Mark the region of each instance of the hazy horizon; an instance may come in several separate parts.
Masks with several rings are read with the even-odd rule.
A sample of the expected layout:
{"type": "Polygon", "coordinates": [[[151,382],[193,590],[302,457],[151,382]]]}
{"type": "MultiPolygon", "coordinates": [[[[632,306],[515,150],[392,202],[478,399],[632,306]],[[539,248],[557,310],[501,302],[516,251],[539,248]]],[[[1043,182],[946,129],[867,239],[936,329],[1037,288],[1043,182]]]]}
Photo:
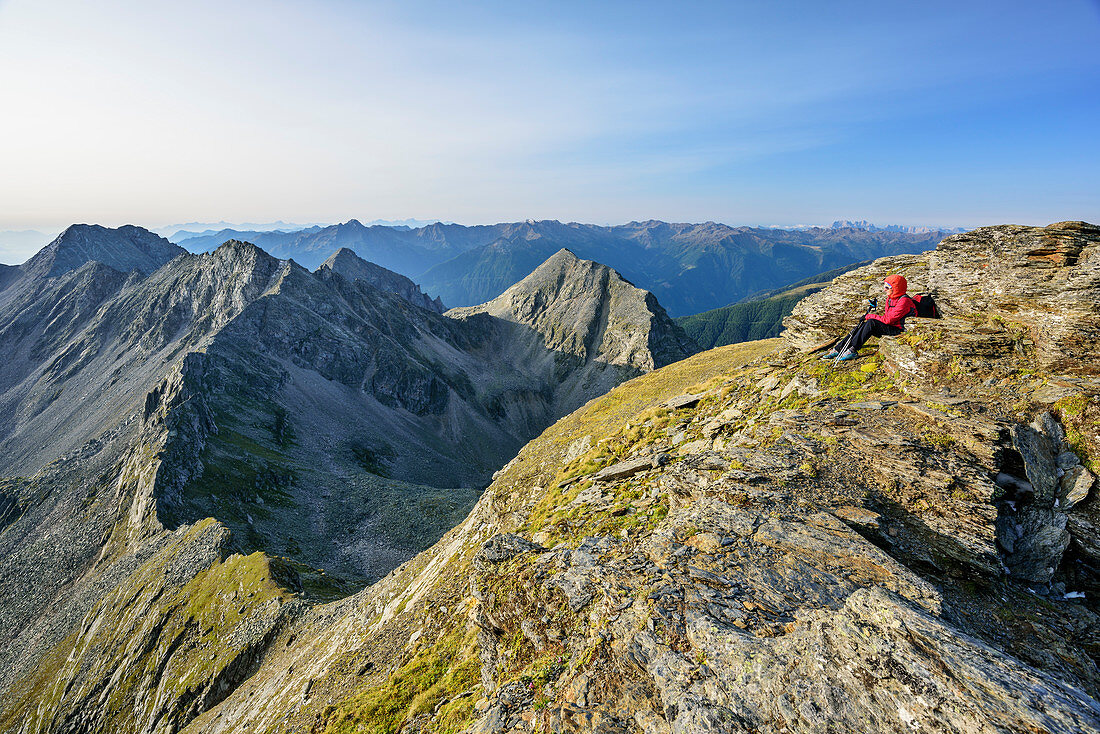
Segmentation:
{"type": "MultiPolygon", "coordinates": [[[[72,222],[56,229],[0,230],[0,265],[18,265],[24,263],[39,250],[54,240],[64,229],[75,224],[94,224],[113,228],[125,225],[134,225],[159,233],[168,239],[186,225],[222,225],[212,231],[223,229],[234,229],[240,231],[272,231],[276,229],[291,231],[317,226],[323,227],[346,223],[352,219],[357,219],[366,226],[387,222],[396,222],[382,226],[404,226],[396,220],[369,220],[353,217],[342,222],[321,223],[259,222],[181,222],[149,225],[131,221],[107,224],[99,222],[72,222]],[[279,227],[273,225],[287,225],[279,227]]],[[[776,224],[716,222],[731,227],[749,227],[775,229],[794,229],[814,227],[828,228],[837,221],[859,222],[868,220],[856,218],[839,218],[826,223],[776,224]]],[[[892,226],[939,228],[947,230],[952,228],[937,224],[903,224],[895,222],[867,222],[875,227],[884,228],[892,226]]],[[[565,222],[601,226],[615,226],[628,224],[632,221],[650,221],[646,220],[632,220],[620,222],[565,222]]],[[[442,222],[465,226],[493,225],[505,222],[442,222]]],[[[428,219],[429,224],[443,221],[428,219]]],[[[204,228],[189,231],[208,231],[204,228]]],[[[523,221],[516,219],[507,222],[523,221]]]]}
{"type": "Polygon", "coordinates": [[[686,3],[673,10],[660,3],[557,4],[543,9],[506,4],[294,2],[152,6],[146,3],[0,0],[0,91],[8,111],[0,120],[0,230],[59,230],[73,222],[150,224],[197,221],[310,222],[434,217],[466,224],[542,219],[602,223],[652,219],[777,227],[861,218],[882,225],[965,227],[1004,223],[1044,224],[1069,219],[1100,220],[1100,142],[1095,122],[1100,112],[1100,11],[1090,1],[938,3],[686,3]]]}

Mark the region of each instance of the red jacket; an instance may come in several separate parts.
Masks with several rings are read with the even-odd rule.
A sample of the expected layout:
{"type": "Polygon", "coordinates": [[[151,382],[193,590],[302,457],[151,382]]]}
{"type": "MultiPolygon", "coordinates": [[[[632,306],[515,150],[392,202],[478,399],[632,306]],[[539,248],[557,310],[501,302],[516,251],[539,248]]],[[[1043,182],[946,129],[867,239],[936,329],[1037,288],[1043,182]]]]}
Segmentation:
{"type": "Polygon", "coordinates": [[[898,328],[904,329],[904,319],[916,312],[916,305],[913,299],[906,295],[907,287],[907,280],[901,275],[890,275],[885,278],[885,283],[890,286],[890,293],[887,298],[883,315],[867,314],[866,319],[873,319],[898,328]]]}
{"type": "Polygon", "coordinates": [[[904,295],[897,298],[887,298],[883,315],[871,313],[865,317],[869,320],[876,320],[895,327],[904,328],[904,319],[917,311],[913,300],[908,295],[904,295]]]}

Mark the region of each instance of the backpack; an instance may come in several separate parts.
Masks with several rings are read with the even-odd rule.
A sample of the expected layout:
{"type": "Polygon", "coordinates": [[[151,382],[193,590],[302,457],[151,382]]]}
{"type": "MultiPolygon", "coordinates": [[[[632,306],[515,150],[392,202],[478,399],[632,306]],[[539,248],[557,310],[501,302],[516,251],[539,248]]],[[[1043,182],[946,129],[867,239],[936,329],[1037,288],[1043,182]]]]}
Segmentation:
{"type": "Polygon", "coordinates": [[[914,315],[919,318],[928,318],[937,319],[941,318],[941,314],[933,298],[930,294],[917,294],[909,297],[914,301],[916,310],[914,315]]]}

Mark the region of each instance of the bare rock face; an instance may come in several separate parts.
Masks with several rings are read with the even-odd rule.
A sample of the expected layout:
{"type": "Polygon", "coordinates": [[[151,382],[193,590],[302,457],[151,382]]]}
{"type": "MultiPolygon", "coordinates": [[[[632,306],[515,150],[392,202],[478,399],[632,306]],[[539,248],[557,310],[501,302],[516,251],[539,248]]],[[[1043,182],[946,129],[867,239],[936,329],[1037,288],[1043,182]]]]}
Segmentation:
{"type": "Polygon", "coordinates": [[[865,308],[866,298],[880,296],[882,278],[895,272],[909,279],[909,293],[932,293],[944,314],[1010,314],[1013,321],[1025,327],[1042,365],[1056,372],[1070,369],[1095,371],[1100,343],[1100,305],[1093,296],[1100,285],[1100,227],[1082,222],[1062,222],[1043,227],[1000,226],[982,228],[945,238],[933,252],[922,255],[882,259],[838,278],[830,287],[800,302],[784,322],[784,337],[794,346],[805,351],[854,327],[865,308]]]}
{"type": "Polygon", "coordinates": [[[785,330],[781,335],[788,343],[800,350],[810,350],[849,332],[857,325],[868,310],[868,299],[875,298],[883,302],[883,279],[890,274],[900,274],[907,278],[909,293],[926,292],[928,287],[928,254],[882,258],[867,266],[849,272],[834,279],[830,286],[801,300],[783,322],[785,330]]]}
{"type": "Polygon", "coordinates": [[[352,281],[360,280],[383,291],[396,294],[413,304],[441,314],[446,310],[440,298],[432,299],[424,294],[414,282],[406,277],[360,258],[351,249],[341,248],[327,259],[318,270],[336,273],[352,281]]]}
{"type": "MultiPolygon", "coordinates": [[[[786,322],[788,343],[804,351],[850,327],[836,315],[854,311],[886,274],[897,271],[909,279],[911,292],[931,292],[946,317],[937,323],[909,318],[909,336],[881,340],[887,367],[912,384],[947,383],[978,374],[989,386],[1015,380],[1018,368],[1035,366],[1050,373],[1094,374],[1100,349],[1100,307],[1095,296],[1100,288],[1100,227],[1082,222],[1063,222],[1040,228],[1012,226],[989,227],[945,238],[935,251],[919,257],[885,259],[838,278],[829,288],[800,302],[786,322]]],[[[1011,471],[1001,472],[1004,456],[993,461],[1001,486],[996,540],[1006,567],[1014,577],[1038,583],[1048,582],[1054,575],[1071,540],[1066,513],[1088,496],[1094,479],[1072,451],[1061,425],[1047,412],[1033,420],[1010,423],[1010,451],[1018,463],[1011,471]]],[[[1059,387],[1061,397],[1073,394],[1059,387]]]]}
{"type": "Polygon", "coordinates": [[[1083,222],[1062,222],[1043,227],[1000,226],[983,228],[946,238],[928,258],[928,282],[938,299],[942,297],[946,310],[953,309],[981,313],[1006,312],[1029,329],[1041,365],[1056,372],[1068,370],[1100,372],[1096,356],[1100,347],[1100,304],[1094,296],[1100,283],[1100,227],[1083,222]]]}
{"type": "Polygon", "coordinates": [[[648,371],[684,358],[698,349],[668,316],[651,294],[632,285],[612,269],[594,262],[580,259],[564,248],[555,254],[524,279],[485,305],[453,310],[452,315],[464,318],[481,312],[531,328],[541,336],[546,348],[564,355],[574,356],[586,363],[596,362],[642,371],[648,371]]]}

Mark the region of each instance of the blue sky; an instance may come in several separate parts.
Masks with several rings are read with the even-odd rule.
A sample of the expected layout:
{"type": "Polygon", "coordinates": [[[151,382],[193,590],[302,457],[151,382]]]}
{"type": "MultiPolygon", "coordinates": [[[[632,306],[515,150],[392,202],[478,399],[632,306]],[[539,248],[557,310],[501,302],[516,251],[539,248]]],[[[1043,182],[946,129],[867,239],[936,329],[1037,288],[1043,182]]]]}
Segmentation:
{"type": "Polygon", "coordinates": [[[837,217],[906,224],[970,225],[1100,219],[1100,7],[1095,0],[1032,2],[475,3],[353,2],[173,3],[0,0],[0,229],[55,228],[74,221],[156,225],[176,221],[309,221],[417,217],[472,223],[539,218],[609,223],[648,218],[772,225],[828,223],[837,217]]]}

